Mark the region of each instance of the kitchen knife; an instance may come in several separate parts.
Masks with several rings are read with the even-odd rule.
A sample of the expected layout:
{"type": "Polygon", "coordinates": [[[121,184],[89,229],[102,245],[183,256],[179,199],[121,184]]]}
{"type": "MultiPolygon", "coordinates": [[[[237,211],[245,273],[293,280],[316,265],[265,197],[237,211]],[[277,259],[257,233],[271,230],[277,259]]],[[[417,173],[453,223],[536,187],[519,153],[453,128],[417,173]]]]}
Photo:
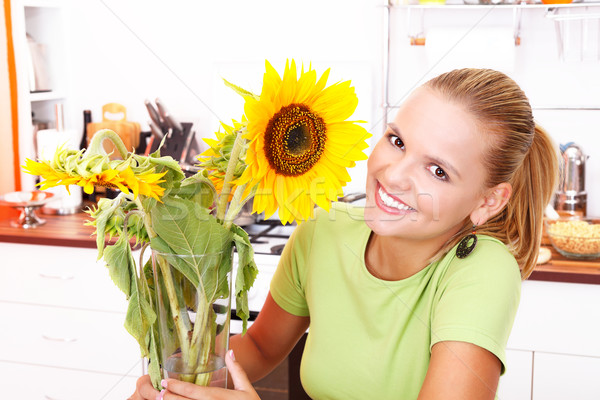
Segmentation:
{"type": "Polygon", "coordinates": [[[158,128],[159,128],[162,134],[164,132],[168,129],[164,125],[158,112],[154,107],[150,100],[146,99],[144,103],[147,109],[151,119],[158,128]]]}
{"type": "Polygon", "coordinates": [[[161,130],[156,124],[153,120],[149,121],[148,122],[152,134],[157,140],[161,141],[164,136],[163,132],[161,130]]]}
{"type": "Polygon", "coordinates": [[[167,127],[180,132],[183,132],[183,129],[181,125],[169,112],[162,101],[158,98],[156,98],[155,102],[157,106],[159,115],[165,123],[167,127]]]}
{"type": "Polygon", "coordinates": [[[193,131],[190,126],[190,130],[186,139],[182,152],[180,159],[181,163],[187,163],[187,159],[193,138],[195,134],[195,131],[193,131]]]}

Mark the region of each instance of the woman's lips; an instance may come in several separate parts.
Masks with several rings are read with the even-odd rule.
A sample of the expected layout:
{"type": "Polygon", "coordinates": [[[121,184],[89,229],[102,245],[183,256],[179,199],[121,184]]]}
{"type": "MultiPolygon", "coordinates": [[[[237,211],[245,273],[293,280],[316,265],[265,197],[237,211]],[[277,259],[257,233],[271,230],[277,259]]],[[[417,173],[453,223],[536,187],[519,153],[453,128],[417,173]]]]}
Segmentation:
{"type": "Polygon", "coordinates": [[[375,198],[377,206],[385,212],[392,214],[406,214],[417,211],[400,200],[386,192],[378,182],[375,198]]]}

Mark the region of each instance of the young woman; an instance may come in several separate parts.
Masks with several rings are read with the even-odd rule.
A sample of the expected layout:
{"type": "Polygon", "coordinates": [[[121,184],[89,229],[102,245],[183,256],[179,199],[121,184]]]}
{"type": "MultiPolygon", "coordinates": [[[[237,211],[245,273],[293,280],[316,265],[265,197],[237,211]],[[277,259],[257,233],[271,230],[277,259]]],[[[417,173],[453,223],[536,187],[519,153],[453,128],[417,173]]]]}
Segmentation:
{"type": "Polygon", "coordinates": [[[301,379],[308,394],[315,399],[494,399],[500,374],[505,370],[505,348],[519,303],[521,279],[527,278],[533,270],[541,238],[543,211],[550,200],[557,178],[558,154],[547,134],[535,124],[528,100],[516,83],[505,75],[494,70],[462,69],[443,74],[414,91],[406,100],[369,157],[365,208],[336,204],[329,213],[318,211],[316,219],[299,225],[286,246],[263,309],[245,336],[234,336],[230,343],[236,358],[227,358],[235,390],[204,388],[169,379],[162,394],[153,389],[147,376],[140,378],[134,399],[258,399],[249,381],[261,378],[280,363],[310,325],[301,368],[301,379]]]}

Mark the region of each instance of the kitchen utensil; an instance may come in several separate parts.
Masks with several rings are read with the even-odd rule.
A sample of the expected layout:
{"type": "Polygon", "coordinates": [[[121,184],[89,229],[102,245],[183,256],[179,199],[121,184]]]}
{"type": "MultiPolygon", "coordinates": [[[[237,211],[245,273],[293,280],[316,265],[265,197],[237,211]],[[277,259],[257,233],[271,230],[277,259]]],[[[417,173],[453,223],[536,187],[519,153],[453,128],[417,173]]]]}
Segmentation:
{"type": "Polygon", "coordinates": [[[153,105],[150,100],[146,99],[144,102],[149,114],[152,121],[155,125],[161,132],[161,134],[160,138],[162,139],[162,133],[166,132],[168,128],[165,125],[161,119],[161,118],[158,112],[153,105]]]}
{"type": "MultiPolygon", "coordinates": [[[[132,151],[138,147],[141,128],[139,123],[135,122],[127,121],[126,109],[123,105],[116,103],[107,103],[102,108],[102,122],[95,122],[89,123],[87,128],[88,140],[99,130],[104,129],[110,129],[119,135],[128,151],[132,151]]],[[[106,140],[103,145],[106,152],[111,153],[112,151],[111,159],[119,159],[120,155],[112,143],[106,140]]]]}
{"type": "Polygon", "coordinates": [[[170,114],[168,110],[164,104],[160,99],[161,98],[156,98],[155,101],[160,117],[164,121],[168,128],[170,128],[174,130],[183,131],[182,125],[170,114]]]}
{"type": "Polygon", "coordinates": [[[562,212],[570,214],[585,216],[587,212],[587,194],[585,188],[585,164],[587,157],[580,146],[574,143],[570,142],[560,146],[562,157],[560,168],[560,182],[559,187],[555,195],[555,202],[554,207],[559,213],[562,212]]]}
{"type": "Polygon", "coordinates": [[[163,130],[162,132],[161,128],[152,120],[148,122],[153,137],[159,141],[164,137],[163,130]]]}
{"type": "Polygon", "coordinates": [[[12,192],[4,195],[0,195],[0,205],[10,206],[17,209],[21,209],[21,213],[18,219],[11,221],[11,226],[19,228],[30,229],[44,224],[46,221],[40,218],[36,215],[35,210],[43,206],[53,197],[53,193],[42,191],[21,191],[19,192],[12,192]]]}

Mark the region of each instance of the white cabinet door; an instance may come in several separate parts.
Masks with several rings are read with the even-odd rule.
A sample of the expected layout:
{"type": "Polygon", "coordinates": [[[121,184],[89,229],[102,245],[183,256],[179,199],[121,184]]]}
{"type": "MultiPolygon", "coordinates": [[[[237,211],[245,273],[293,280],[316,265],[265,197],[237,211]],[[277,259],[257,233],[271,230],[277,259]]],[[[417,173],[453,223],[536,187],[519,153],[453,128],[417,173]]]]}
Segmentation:
{"type": "Polygon", "coordinates": [[[596,400],[600,399],[600,358],[592,357],[554,354],[535,352],[534,359],[533,400],[563,400],[567,399],[588,400],[596,400]]]}
{"type": "Polygon", "coordinates": [[[2,397],[8,399],[39,400],[123,400],[128,398],[135,390],[137,378],[115,374],[105,374],[25,364],[18,363],[0,362],[0,375],[4,384],[2,390],[2,397]]]}
{"type": "Polygon", "coordinates": [[[40,306],[0,302],[0,321],[6,321],[0,330],[0,360],[7,361],[51,366],[61,368],[78,369],[112,374],[136,376],[141,369],[140,347],[123,326],[125,314],[40,306]]]}
{"type": "Polygon", "coordinates": [[[497,400],[531,400],[533,359],[533,352],[507,349],[506,354],[506,358],[507,366],[505,374],[500,378],[497,396],[497,400]]]}

